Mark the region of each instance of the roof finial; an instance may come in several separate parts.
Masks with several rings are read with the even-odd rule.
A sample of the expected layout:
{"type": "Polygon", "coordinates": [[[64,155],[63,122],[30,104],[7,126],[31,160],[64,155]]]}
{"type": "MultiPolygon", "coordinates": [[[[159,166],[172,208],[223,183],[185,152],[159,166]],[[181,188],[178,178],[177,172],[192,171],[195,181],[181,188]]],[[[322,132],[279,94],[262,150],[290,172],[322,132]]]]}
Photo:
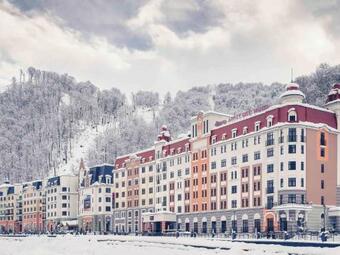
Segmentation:
{"type": "Polygon", "coordinates": [[[291,83],[293,83],[293,68],[291,68],[291,83]]]}

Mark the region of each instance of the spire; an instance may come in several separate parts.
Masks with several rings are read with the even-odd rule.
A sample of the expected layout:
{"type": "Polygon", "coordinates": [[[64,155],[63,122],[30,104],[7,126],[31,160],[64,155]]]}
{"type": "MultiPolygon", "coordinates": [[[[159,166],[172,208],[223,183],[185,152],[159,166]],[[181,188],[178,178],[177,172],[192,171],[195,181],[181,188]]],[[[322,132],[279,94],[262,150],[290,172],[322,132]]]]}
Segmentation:
{"type": "Polygon", "coordinates": [[[294,80],[293,75],[293,68],[291,68],[291,82],[292,84],[294,80]]]}

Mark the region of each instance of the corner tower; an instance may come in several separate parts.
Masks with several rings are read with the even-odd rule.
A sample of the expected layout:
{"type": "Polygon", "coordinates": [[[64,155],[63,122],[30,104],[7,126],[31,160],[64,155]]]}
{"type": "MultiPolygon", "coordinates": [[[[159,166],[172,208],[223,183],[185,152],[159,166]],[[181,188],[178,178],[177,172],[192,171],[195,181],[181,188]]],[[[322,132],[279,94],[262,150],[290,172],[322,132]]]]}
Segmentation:
{"type": "Polygon", "coordinates": [[[337,130],[339,131],[337,135],[337,149],[336,147],[337,153],[337,206],[340,206],[340,132],[340,83],[335,83],[332,87],[332,88],[329,94],[328,94],[325,106],[328,109],[332,111],[336,114],[337,124],[337,130]]]}
{"type": "Polygon", "coordinates": [[[280,95],[280,102],[281,104],[292,103],[302,103],[305,98],[305,96],[303,92],[299,89],[299,85],[295,83],[291,83],[286,86],[286,91],[280,95]]]}

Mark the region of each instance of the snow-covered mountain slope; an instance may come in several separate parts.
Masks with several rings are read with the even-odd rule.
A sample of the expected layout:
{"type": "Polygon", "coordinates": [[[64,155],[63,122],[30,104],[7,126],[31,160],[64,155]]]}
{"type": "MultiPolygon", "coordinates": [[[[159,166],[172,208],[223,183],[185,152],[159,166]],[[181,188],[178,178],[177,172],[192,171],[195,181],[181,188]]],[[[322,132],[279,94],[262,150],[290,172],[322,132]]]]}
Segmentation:
{"type": "Polygon", "coordinates": [[[91,147],[95,146],[95,139],[102,134],[108,129],[112,127],[112,124],[107,124],[95,126],[88,126],[78,133],[73,141],[73,146],[72,144],[73,149],[69,156],[67,163],[60,164],[56,170],[56,173],[50,173],[51,175],[55,174],[58,175],[77,174],[78,172],[81,159],[86,159],[88,151],[91,147]]]}

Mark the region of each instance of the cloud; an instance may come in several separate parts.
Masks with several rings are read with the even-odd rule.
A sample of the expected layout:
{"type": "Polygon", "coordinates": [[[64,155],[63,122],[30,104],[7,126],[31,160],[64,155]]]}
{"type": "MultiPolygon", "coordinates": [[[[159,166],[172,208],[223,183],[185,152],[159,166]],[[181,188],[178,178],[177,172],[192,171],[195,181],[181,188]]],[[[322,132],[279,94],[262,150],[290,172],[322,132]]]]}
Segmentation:
{"type": "Polygon", "coordinates": [[[43,1],[12,0],[11,3],[0,1],[0,84],[7,84],[11,77],[21,68],[32,66],[39,68],[73,75],[79,80],[89,80],[102,88],[116,87],[128,93],[139,89],[174,92],[194,86],[225,82],[252,81],[270,83],[275,81],[286,82],[290,79],[290,67],[294,68],[297,75],[311,72],[321,62],[340,64],[339,47],[340,43],[338,11],[340,7],[337,1],[325,1],[325,5],[316,1],[295,1],[291,0],[274,2],[268,0],[250,1],[223,0],[207,1],[200,0],[176,1],[153,0],[149,1],[114,1],[109,3],[101,0],[91,1],[80,0],[62,2],[49,0],[43,1]]]}

